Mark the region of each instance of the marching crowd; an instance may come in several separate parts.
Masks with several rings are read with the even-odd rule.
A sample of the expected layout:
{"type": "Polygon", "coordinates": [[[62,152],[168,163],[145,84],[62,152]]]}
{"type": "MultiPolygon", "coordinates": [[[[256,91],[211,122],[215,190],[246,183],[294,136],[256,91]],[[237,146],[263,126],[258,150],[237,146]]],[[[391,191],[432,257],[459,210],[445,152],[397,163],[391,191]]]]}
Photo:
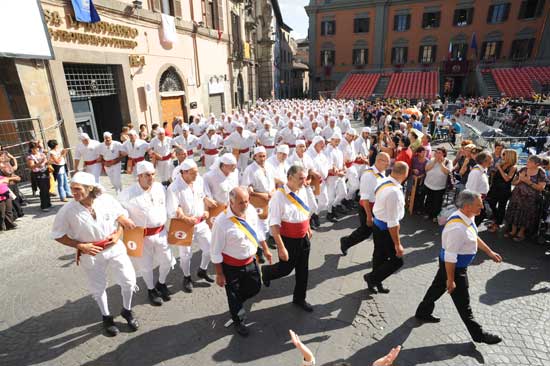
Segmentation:
{"type": "Polygon", "coordinates": [[[75,248],[89,283],[89,290],[100,308],[106,333],[113,336],[120,332],[108,307],[106,269],[110,267],[121,290],[124,305],[121,314],[133,331],[140,326],[131,309],[132,297],[136,289],[136,276],[143,277],[151,304],[158,307],[172,298],[165,279],[176,263],[169,245],[178,245],[183,280],[182,289],[187,293],[194,292],[193,281],[202,280],[224,286],[235,331],[242,336],[248,336],[243,303],[276,280],[296,270],[293,304],[308,313],[315,309],[306,300],[309,256],[313,231],[325,220],[335,224],[345,215],[357,212],[360,224],[353,233],[340,239],[342,256],[353,246],[373,235],[374,247],[372,271],[364,276],[370,294],[391,292],[382,282],[400,268],[406,256],[400,240],[399,229],[406,205],[435,222],[439,220],[446,192],[456,186],[456,210],[445,217],[439,270],[416,314],[418,320],[430,322],[440,321],[432,313],[435,301],[448,290],[474,341],[492,344],[500,342],[500,338],[484,331],[474,319],[469,304],[466,270],[479,248],[497,263],[502,259],[477,236],[477,227],[484,218],[490,218],[489,231],[496,232],[506,220],[506,234],[519,242],[524,239],[536,219],[529,205],[545,187],[546,176],[540,157],[530,157],[526,168],[517,169],[517,152],[497,143],[494,152],[484,151],[461,137],[460,115],[444,116],[445,102],[412,104],[408,101],[359,102],[336,100],[306,101],[260,101],[250,110],[208,117],[196,116],[188,123],[177,117],[172,126],[154,127],[153,133],[125,126],[116,142],[110,132],[104,132],[102,143],[81,132],[73,155],[76,172],[68,183],[67,151],[52,139],[47,154],[38,143],[31,143],[27,163],[40,190],[41,208],[48,211],[50,205],[50,165],[53,170],[60,199],[75,198],[57,211],[51,236],[60,243],[75,248]],[[457,155],[452,161],[443,146],[432,148],[431,144],[436,128],[444,128],[460,147],[457,155]],[[117,199],[104,193],[98,181],[104,171],[117,194],[117,199]],[[201,261],[194,280],[191,274],[192,246],[201,248],[201,261]],[[365,125],[359,132],[351,126],[350,118],[363,116],[365,125]],[[135,183],[123,188],[121,177],[123,172],[134,175],[135,183]],[[207,272],[211,261],[216,274],[215,280],[207,272]],[[158,264],[158,278],[154,280],[153,269],[158,264]],[[277,263],[270,250],[277,250],[277,263]]]}

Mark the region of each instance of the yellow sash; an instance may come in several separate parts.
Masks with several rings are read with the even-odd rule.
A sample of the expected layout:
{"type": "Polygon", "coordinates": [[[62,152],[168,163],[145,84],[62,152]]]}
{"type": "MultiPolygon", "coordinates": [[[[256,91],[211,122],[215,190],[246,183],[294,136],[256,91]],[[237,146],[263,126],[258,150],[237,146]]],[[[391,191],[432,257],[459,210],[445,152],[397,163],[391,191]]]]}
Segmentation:
{"type": "Polygon", "coordinates": [[[308,215],[311,213],[303,207],[296,199],[289,194],[288,195],[284,189],[285,188],[279,188],[278,190],[282,192],[287,198],[290,202],[294,204],[299,210],[307,215],[308,215]]]}
{"type": "Polygon", "coordinates": [[[230,219],[240,231],[242,231],[247,237],[254,245],[257,249],[259,245],[256,239],[248,229],[244,227],[238,219],[234,216],[233,215],[230,219]]]}

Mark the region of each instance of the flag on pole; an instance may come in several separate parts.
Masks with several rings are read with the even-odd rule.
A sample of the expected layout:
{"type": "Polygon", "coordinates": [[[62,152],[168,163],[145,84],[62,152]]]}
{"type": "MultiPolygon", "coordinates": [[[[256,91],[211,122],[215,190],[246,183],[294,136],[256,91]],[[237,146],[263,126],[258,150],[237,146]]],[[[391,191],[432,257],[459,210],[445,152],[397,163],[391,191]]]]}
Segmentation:
{"type": "Polygon", "coordinates": [[[94,5],[92,0],[71,0],[73,7],[75,15],[76,20],[81,22],[90,23],[95,23],[100,21],[100,18],[94,5]]]}
{"type": "Polygon", "coordinates": [[[475,50],[476,59],[478,55],[478,48],[476,36],[476,35],[475,31],[472,35],[471,43],[469,47],[475,50]]]}

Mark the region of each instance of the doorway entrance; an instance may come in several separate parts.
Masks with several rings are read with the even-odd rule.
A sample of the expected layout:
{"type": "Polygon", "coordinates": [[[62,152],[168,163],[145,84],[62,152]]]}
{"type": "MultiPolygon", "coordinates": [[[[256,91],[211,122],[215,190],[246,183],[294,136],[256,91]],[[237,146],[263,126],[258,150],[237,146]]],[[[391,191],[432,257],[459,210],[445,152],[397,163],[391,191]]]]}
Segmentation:
{"type": "Polygon", "coordinates": [[[185,94],[183,81],[174,67],[169,67],[161,76],[159,84],[159,89],[161,98],[160,102],[161,110],[161,119],[160,123],[161,127],[164,122],[168,122],[166,128],[169,133],[172,134],[173,123],[176,117],[183,117],[183,121],[187,121],[187,112],[185,104],[185,94]]]}

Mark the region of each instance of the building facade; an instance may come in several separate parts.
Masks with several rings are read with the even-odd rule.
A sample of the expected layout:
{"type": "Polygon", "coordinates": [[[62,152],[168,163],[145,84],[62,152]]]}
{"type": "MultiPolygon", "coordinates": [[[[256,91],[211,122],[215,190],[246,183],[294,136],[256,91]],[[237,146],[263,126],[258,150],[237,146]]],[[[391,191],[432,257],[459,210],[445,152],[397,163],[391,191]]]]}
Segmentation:
{"type": "Polygon", "coordinates": [[[474,78],[473,71],[479,63],[500,64],[534,62],[547,62],[550,58],[550,2],[542,0],[454,0],[443,1],[423,0],[311,0],[306,9],[309,19],[310,58],[309,63],[312,82],[312,95],[316,96],[319,91],[334,90],[338,84],[348,73],[358,70],[384,72],[437,69],[441,73],[440,81],[457,94],[472,93],[466,86],[476,84],[464,82],[474,78]]]}

